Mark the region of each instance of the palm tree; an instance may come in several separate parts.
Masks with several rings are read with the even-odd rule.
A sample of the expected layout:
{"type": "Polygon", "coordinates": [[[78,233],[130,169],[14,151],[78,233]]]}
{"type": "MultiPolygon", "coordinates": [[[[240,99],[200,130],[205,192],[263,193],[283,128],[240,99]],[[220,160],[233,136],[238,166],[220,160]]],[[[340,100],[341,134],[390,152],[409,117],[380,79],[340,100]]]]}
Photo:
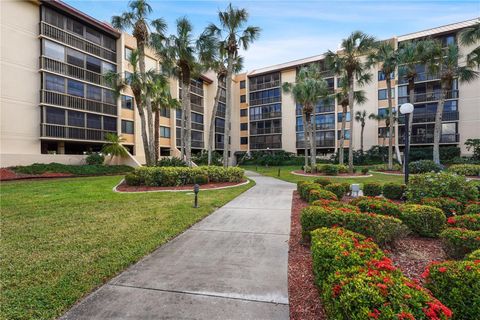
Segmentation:
{"type": "Polygon", "coordinates": [[[112,161],[113,157],[117,156],[118,157],[125,158],[123,157],[128,157],[128,152],[124,146],[121,144],[126,140],[120,136],[111,133],[107,133],[105,137],[105,139],[107,143],[103,145],[102,149],[102,153],[106,155],[110,155],[110,162],[112,161]]]}
{"type": "MultiPolygon", "coordinates": [[[[112,16],[111,23],[113,27],[120,30],[133,29],[132,35],[135,37],[137,43],[139,71],[142,75],[146,73],[145,64],[145,48],[150,40],[150,26],[153,27],[158,35],[163,34],[167,27],[166,22],[162,19],[149,20],[148,17],[152,12],[152,8],[146,0],[133,0],[128,3],[129,10],[118,16],[112,16]]],[[[137,99],[137,109],[141,109],[145,106],[147,118],[142,120],[147,122],[148,134],[148,140],[144,143],[147,165],[151,165],[152,161],[155,157],[154,150],[154,143],[153,118],[151,100],[149,96],[145,94],[145,101],[141,100],[141,104],[137,99]]]]}
{"type": "Polygon", "coordinates": [[[230,147],[228,141],[230,135],[231,119],[231,110],[233,105],[232,86],[232,79],[235,67],[235,62],[238,56],[239,49],[247,50],[250,44],[258,38],[260,33],[260,28],[252,26],[248,26],[243,29],[248,20],[249,14],[245,9],[234,8],[230,3],[225,11],[219,11],[218,15],[219,21],[219,26],[211,23],[207,28],[209,33],[217,38],[220,46],[220,50],[226,54],[226,65],[227,69],[226,76],[226,103],[225,126],[225,140],[223,154],[223,163],[226,168],[230,162],[228,156],[230,147]]]}
{"type": "Polygon", "coordinates": [[[441,138],[442,122],[442,118],[445,100],[449,98],[457,98],[456,92],[453,89],[454,80],[457,79],[461,82],[471,82],[479,76],[478,71],[471,69],[469,65],[459,66],[458,61],[462,58],[458,46],[454,44],[444,47],[440,41],[435,40],[430,42],[426,50],[426,54],[425,59],[428,73],[436,75],[440,78],[441,91],[436,111],[434,133],[433,158],[434,163],[440,164],[439,147],[441,138]]]}
{"type": "Polygon", "coordinates": [[[304,130],[305,156],[305,172],[308,165],[308,155],[307,142],[309,142],[311,159],[310,163],[313,173],[316,169],[316,161],[315,130],[312,122],[312,115],[314,115],[314,109],[316,104],[321,100],[327,98],[328,94],[328,86],[325,80],[321,76],[319,68],[317,64],[312,64],[307,67],[302,67],[299,71],[296,77],[296,81],[294,84],[286,82],[283,83],[282,88],[285,93],[291,93],[296,103],[302,105],[302,118],[304,130]]]}
{"type": "MultiPolygon", "coordinates": [[[[327,65],[338,75],[346,77],[348,86],[348,105],[350,110],[350,114],[354,115],[354,82],[359,79],[368,72],[369,67],[367,63],[363,62],[362,57],[370,53],[375,43],[375,38],[359,31],[355,31],[347,38],[342,40],[341,44],[342,50],[338,53],[328,52],[326,56],[327,65]]],[[[353,174],[353,117],[351,117],[350,124],[350,142],[348,162],[349,166],[349,172],[353,174]]]]}
{"type": "Polygon", "coordinates": [[[393,126],[394,124],[393,118],[394,114],[392,107],[393,103],[392,98],[392,77],[391,77],[398,65],[399,57],[398,52],[392,43],[387,41],[384,41],[379,44],[374,52],[371,53],[368,58],[369,62],[369,65],[373,65],[380,64],[380,70],[385,76],[387,88],[388,109],[388,113],[390,117],[389,122],[389,128],[390,136],[389,134],[388,157],[388,170],[393,170],[393,140],[394,136],[393,134],[394,130],[393,126]]]}
{"type": "MultiPolygon", "coordinates": [[[[469,46],[477,44],[480,42],[480,19],[474,26],[464,29],[460,34],[460,42],[465,46],[469,46]]],[[[480,45],[472,50],[467,56],[467,65],[472,68],[476,66],[476,67],[480,67],[480,45]]]]}
{"type": "Polygon", "coordinates": [[[397,118],[395,110],[393,110],[393,118],[390,114],[390,112],[388,109],[384,111],[386,112],[384,113],[377,113],[379,114],[371,113],[368,117],[369,119],[376,120],[380,124],[383,120],[385,123],[385,130],[382,131],[382,146],[385,147],[385,140],[388,132],[390,137],[391,136],[390,131],[391,126],[391,122],[392,120],[394,124],[397,120],[397,118]]]}
{"type": "Polygon", "coordinates": [[[364,146],[364,128],[366,124],[367,114],[366,110],[362,110],[364,111],[356,111],[355,116],[355,121],[360,122],[361,126],[361,150],[363,154],[364,146]]]}

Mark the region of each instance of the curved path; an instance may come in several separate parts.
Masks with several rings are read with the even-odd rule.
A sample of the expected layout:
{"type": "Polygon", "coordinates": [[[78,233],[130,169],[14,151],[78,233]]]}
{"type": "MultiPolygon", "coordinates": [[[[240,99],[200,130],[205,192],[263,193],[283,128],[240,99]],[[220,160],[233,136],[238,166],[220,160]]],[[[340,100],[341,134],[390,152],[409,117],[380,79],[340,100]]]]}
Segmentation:
{"type": "Polygon", "coordinates": [[[67,312],[62,319],[289,319],[287,270],[288,266],[288,248],[292,195],[295,185],[247,171],[248,176],[256,181],[256,185],[174,239],[161,247],[101,287],[67,312]]]}

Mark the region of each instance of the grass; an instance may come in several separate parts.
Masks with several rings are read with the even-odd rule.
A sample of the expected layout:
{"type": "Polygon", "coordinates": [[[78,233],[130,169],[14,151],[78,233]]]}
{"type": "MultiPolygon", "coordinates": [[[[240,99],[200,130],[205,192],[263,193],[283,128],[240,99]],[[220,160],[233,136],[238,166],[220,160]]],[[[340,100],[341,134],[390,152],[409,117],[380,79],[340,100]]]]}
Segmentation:
{"type": "MultiPolygon", "coordinates": [[[[282,166],[278,167],[252,166],[241,166],[247,170],[256,171],[263,175],[269,176],[280,179],[286,181],[295,183],[299,181],[306,180],[314,180],[316,177],[309,177],[297,175],[290,173],[295,170],[299,170],[301,166],[282,166]],[[280,176],[277,175],[280,168],[280,176]]],[[[370,182],[387,183],[391,182],[402,183],[403,181],[403,176],[380,174],[382,173],[368,172],[373,176],[369,177],[347,178],[340,178],[333,176],[329,177],[332,181],[337,182],[359,183],[362,184],[366,182],[370,182]]]]}
{"type": "Polygon", "coordinates": [[[193,197],[185,192],[124,194],[114,193],[111,188],[119,182],[120,176],[62,179],[38,181],[21,181],[2,183],[1,188],[2,232],[0,246],[1,290],[0,319],[50,319],[58,317],[80,298],[153,250],[221,206],[251,187],[253,183],[233,188],[221,190],[201,191],[199,195],[199,209],[192,209],[193,197]]]}

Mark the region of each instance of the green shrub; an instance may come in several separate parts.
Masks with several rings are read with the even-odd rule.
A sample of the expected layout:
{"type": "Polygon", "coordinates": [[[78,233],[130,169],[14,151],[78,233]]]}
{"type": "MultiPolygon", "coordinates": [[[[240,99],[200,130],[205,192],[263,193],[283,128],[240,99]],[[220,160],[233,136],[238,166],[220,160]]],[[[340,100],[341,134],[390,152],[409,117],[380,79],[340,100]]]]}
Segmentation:
{"type": "Polygon", "coordinates": [[[351,194],[350,183],[346,182],[341,182],[343,183],[340,183],[343,187],[345,191],[345,195],[349,195],[351,194]]]}
{"type": "Polygon", "coordinates": [[[472,230],[456,228],[446,228],[440,235],[445,250],[448,255],[453,258],[463,258],[467,254],[475,250],[480,249],[480,231],[476,231],[472,230]]]}
{"type": "Polygon", "coordinates": [[[338,200],[337,196],[332,192],[319,188],[317,189],[313,189],[309,191],[308,202],[312,203],[313,202],[317,200],[338,200]]]}
{"type": "Polygon", "coordinates": [[[450,217],[455,215],[462,214],[463,205],[459,202],[454,199],[450,198],[440,197],[442,198],[423,198],[421,202],[424,205],[426,205],[438,208],[442,210],[447,217],[450,217]]]}
{"type": "MultiPolygon", "coordinates": [[[[206,150],[202,150],[202,151],[194,155],[192,155],[192,160],[195,164],[199,166],[204,165],[208,165],[208,153],[206,150]]],[[[222,158],[222,154],[216,151],[212,151],[211,165],[217,166],[221,166],[223,165],[222,158]]]]}
{"type": "Polygon", "coordinates": [[[19,166],[12,168],[15,172],[27,174],[33,174],[54,173],[66,173],[78,176],[103,175],[120,174],[124,174],[130,172],[134,170],[132,167],[123,165],[67,165],[58,163],[54,163],[44,164],[37,163],[27,166],[19,166]]]}
{"type": "Polygon", "coordinates": [[[382,191],[382,185],[374,182],[375,183],[364,183],[363,188],[363,192],[364,196],[377,196],[381,195],[382,191]]]}
{"type": "Polygon", "coordinates": [[[299,192],[300,196],[303,200],[308,201],[310,192],[312,190],[317,190],[321,189],[321,186],[318,184],[311,182],[306,182],[308,183],[304,183],[299,186],[299,192]]]}
{"type": "MultiPolygon", "coordinates": [[[[349,172],[348,167],[347,165],[338,164],[337,166],[339,174],[340,173],[347,173],[349,172]]],[[[354,169],[353,167],[354,171],[356,170],[355,166],[354,169]]]]}
{"type": "Polygon", "coordinates": [[[464,213],[467,214],[480,214],[480,202],[470,202],[465,206],[464,213]]]}
{"type": "Polygon", "coordinates": [[[441,167],[433,161],[431,160],[417,160],[419,161],[414,161],[409,163],[409,169],[410,173],[415,174],[425,173],[432,172],[437,172],[441,171],[441,167]]]}
{"type": "Polygon", "coordinates": [[[337,208],[329,207],[311,206],[302,210],[301,219],[302,231],[304,239],[308,239],[311,231],[321,227],[326,227],[339,226],[364,235],[373,238],[376,243],[383,244],[388,243],[406,234],[407,230],[400,220],[392,217],[366,213],[359,213],[347,208],[337,208]]]}
{"type": "Polygon", "coordinates": [[[451,227],[462,228],[470,230],[480,230],[480,214],[465,214],[467,215],[455,216],[449,217],[447,221],[448,226],[451,227]]]}
{"type": "Polygon", "coordinates": [[[383,187],[382,192],[384,197],[388,199],[394,200],[398,200],[402,199],[403,196],[406,189],[406,185],[405,184],[395,183],[387,183],[383,185],[383,187]]]}
{"type": "Polygon", "coordinates": [[[399,205],[394,203],[390,201],[382,200],[377,199],[379,198],[366,198],[366,199],[356,202],[356,206],[360,209],[361,212],[369,212],[377,214],[386,215],[391,216],[396,218],[400,218],[401,212],[399,205]]]}
{"type": "Polygon", "coordinates": [[[85,160],[87,165],[103,165],[105,158],[105,157],[103,154],[99,153],[92,153],[88,155],[85,160]]]}
{"type": "Polygon", "coordinates": [[[199,175],[194,176],[193,182],[196,184],[202,185],[203,184],[208,184],[209,182],[209,180],[208,175],[203,174],[199,174],[199,175]]]}
{"type": "Polygon", "coordinates": [[[337,165],[333,165],[327,164],[322,166],[322,171],[320,171],[326,175],[334,176],[338,175],[339,171],[339,169],[337,165]]]}
{"type": "Polygon", "coordinates": [[[144,182],[139,176],[138,176],[132,173],[127,173],[129,174],[125,175],[125,183],[130,186],[139,186],[145,183],[144,182]]]}
{"type": "Polygon", "coordinates": [[[478,250],[475,250],[469,254],[467,254],[469,255],[465,258],[472,261],[478,261],[479,264],[480,262],[480,249],[476,249],[478,250]]]}
{"type": "Polygon", "coordinates": [[[465,203],[471,200],[476,201],[478,197],[478,190],[474,184],[466,181],[465,177],[446,172],[441,172],[439,173],[432,173],[420,174],[411,176],[407,187],[406,196],[409,201],[417,203],[420,203],[423,198],[436,198],[440,197],[453,198],[462,203],[465,203]]]}
{"type": "Polygon", "coordinates": [[[322,178],[317,178],[314,180],[314,184],[315,183],[319,184],[324,187],[332,183],[332,181],[330,179],[321,177],[322,178]]]}
{"type": "Polygon", "coordinates": [[[343,208],[351,210],[351,211],[360,212],[359,208],[356,207],[352,205],[344,203],[344,202],[332,200],[325,200],[321,199],[323,200],[316,200],[311,203],[312,206],[333,207],[331,208],[343,208]]]}
{"type": "Polygon", "coordinates": [[[298,181],[297,184],[297,192],[300,193],[303,186],[312,182],[308,181],[302,180],[304,181],[298,181]]]}
{"type": "Polygon", "coordinates": [[[158,161],[157,162],[156,166],[161,167],[187,167],[187,165],[185,161],[179,158],[175,157],[166,157],[164,158],[163,158],[158,161]]]}
{"type": "Polygon", "coordinates": [[[433,207],[421,205],[410,204],[403,207],[400,219],[415,233],[421,236],[430,237],[436,237],[445,229],[446,225],[446,218],[444,214],[440,209],[433,207]]]}
{"type": "Polygon", "coordinates": [[[363,167],[361,170],[361,171],[363,175],[367,175],[369,171],[369,168],[367,167],[363,167]]]}
{"type": "Polygon", "coordinates": [[[480,314],[480,264],[469,261],[447,261],[445,262],[432,264],[425,270],[425,287],[431,291],[433,295],[452,310],[454,315],[454,319],[470,320],[478,318],[480,314]]]}
{"type": "Polygon", "coordinates": [[[455,173],[459,175],[470,176],[479,176],[480,174],[480,165],[472,164],[457,164],[449,167],[448,170],[450,172],[455,173]]]}
{"type": "Polygon", "coordinates": [[[335,194],[338,199],[339,200],[340,200],[344,197],[346,193],[345,186],[340,183],[333,183],[324,187],[324,189],[331,192],[335,194]]]}

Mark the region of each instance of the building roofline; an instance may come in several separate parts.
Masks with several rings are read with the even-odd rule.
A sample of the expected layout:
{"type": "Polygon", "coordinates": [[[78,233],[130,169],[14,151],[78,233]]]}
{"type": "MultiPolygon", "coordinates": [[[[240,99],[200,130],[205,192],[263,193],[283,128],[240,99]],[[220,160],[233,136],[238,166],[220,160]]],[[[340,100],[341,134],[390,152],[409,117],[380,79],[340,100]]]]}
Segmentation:
{"type": "Polygon", "coordinates": [[[300,59],[298,59],[279,64],[257,69],[255,69],[249,72],[247,72],[247,76],[257,75],[274,71],[279,71],[287,69],[289,69],[300,66],[304,64],[313,62],[321,60],[325,58],[325,54],[319,54],[321,55],[316,55],[300,59]]]}
{"type": "Polygon", "coordinates": [[[474,25],[480,21],[480,17],[475,18],[457,22],[448,24],[423,30],[405,34],[397,37],[399,41],[403,41],[436,34],[451,31],[469,27],[474,25]]]}

